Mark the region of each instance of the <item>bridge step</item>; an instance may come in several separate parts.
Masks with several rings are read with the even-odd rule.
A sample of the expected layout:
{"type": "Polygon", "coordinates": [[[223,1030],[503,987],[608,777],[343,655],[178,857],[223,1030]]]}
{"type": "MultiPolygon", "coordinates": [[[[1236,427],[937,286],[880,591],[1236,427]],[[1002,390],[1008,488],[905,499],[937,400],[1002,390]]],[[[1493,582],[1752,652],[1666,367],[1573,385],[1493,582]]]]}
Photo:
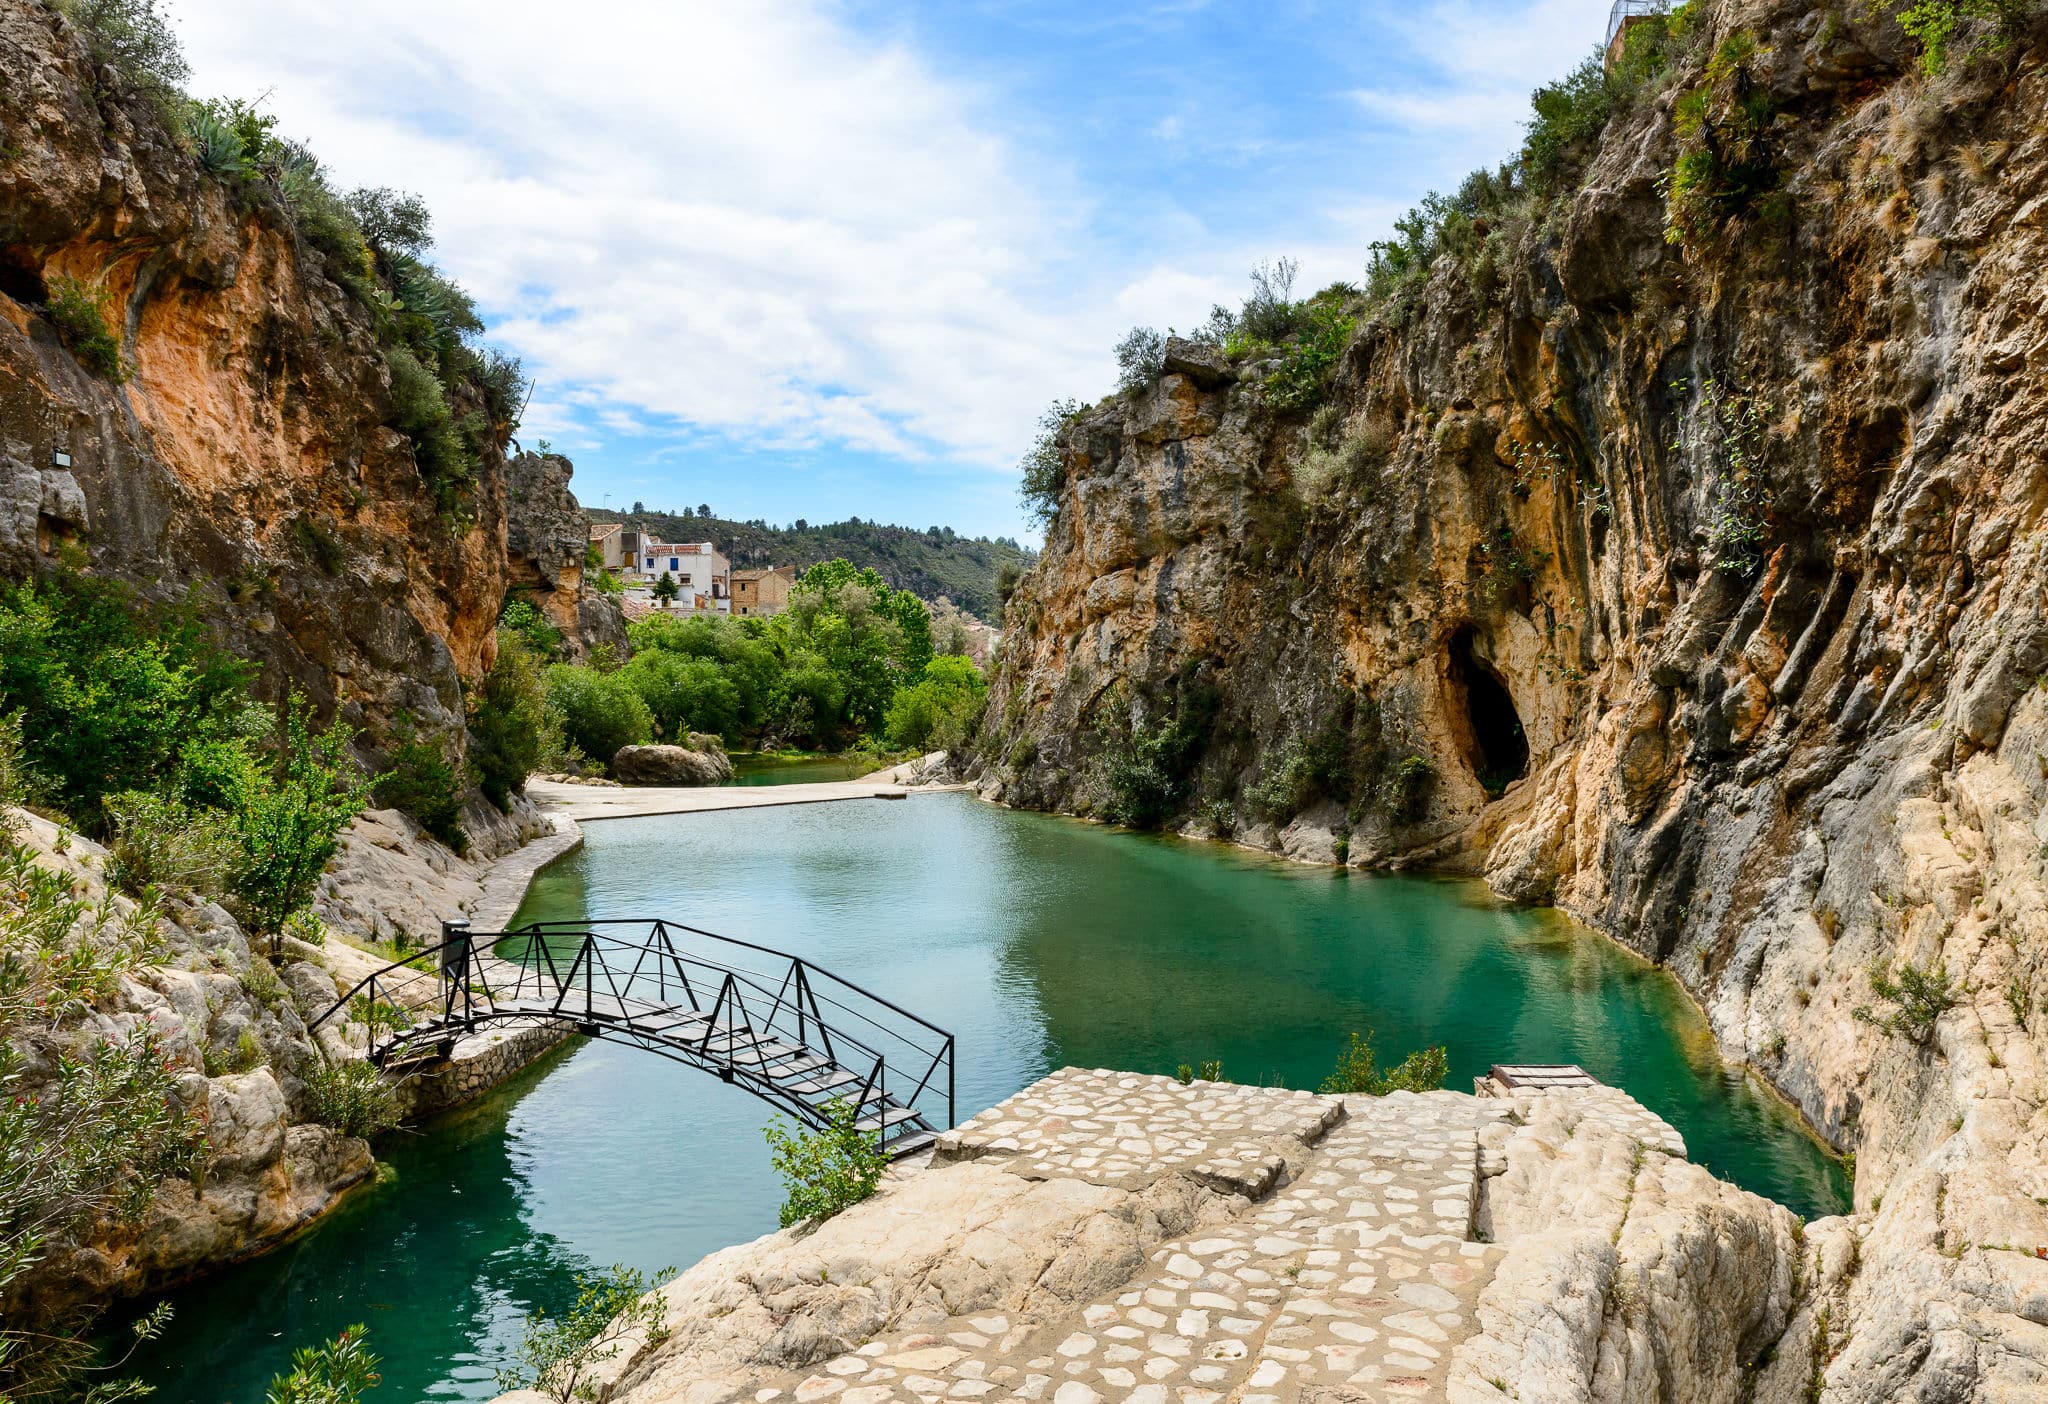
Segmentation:
{"type": "Polygon", "coordinates": [[[936,1142],[938,1133],[926,1127],[920,1127],[889,1138],[884,1138],[878,1148],[891,1158],[900,1158],[927,1148],[936,1142]]]}
{"type": "Polygon", "coordinates": [[[888,1107],[878,1113],[861,1117],[854,1122],[855,1128],[862,1131],[876,1131],[909,1120],[917,1119],[920,1115],[914,1109],[901,1107],[888,1107]]]}

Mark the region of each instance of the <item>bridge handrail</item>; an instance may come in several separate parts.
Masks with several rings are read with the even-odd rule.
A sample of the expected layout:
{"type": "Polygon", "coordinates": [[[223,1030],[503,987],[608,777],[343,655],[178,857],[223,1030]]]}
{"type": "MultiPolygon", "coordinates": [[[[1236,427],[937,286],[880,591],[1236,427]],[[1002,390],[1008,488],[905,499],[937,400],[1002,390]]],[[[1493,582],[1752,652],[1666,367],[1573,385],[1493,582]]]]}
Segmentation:
{"type": "MultiPolygon", "coordinates": [[[[582,931],[601,926],[641,925],[668,927],[798,964],[916,1023],[943,1038],[952,1037],[947,1031],[893,1002],[802,957],[750,942],[664,919],[605,918],[582,922],[570,921],[535,922],[504,932],[504,937],[557,930],[567,932],[582,931]]],[[[836,1001],[828,1001],[850,1014],[866,1018],[860,1011],[836,1001]]]]}
{"type": "MultiPolygon", "coordinates": [[[[513,990],[534,979],[535,993],[554,998],[553,1017],[575,1018],[578,1013],[570,997],[580,982],[588,998],[600,973],[617,999],[651,973],[665,985],[672,970],[695,1009],[688,967],[717,975],[719,993],[706,1040],[729,996],[746,1026],[773,1035],[781,1018],[795,1019],[797,1042],[806,1042],[805,1020],[815,1021],[828,1060],[843,1067],[873,1063],[861,1088],[862,1103],[877,1089],[889,1098],[887,1070],[893,1060],[906,1077],[928,1058],[915,1087],[898,1104],[912,1109],[928,1089],[946,1097],[946,1125],[952,1122],[957,1043],[953,1034],[890,1000],[796,955],[665,919],[605,918],[591,921],[534,922],[505,932],[475,932],[449,925],[444,939],[386,964],[359,980],[307,1025],[310,1032],[323,1026],[366,994],[375,1005],[382,985],[388,1005],[412,1018],[420,1008],[392,997],[393,975],[401,973],[434,982],[442,1019],[467,1027],[503,1015],[491,1008],[501,997],[484,962],[492,958],[519,971],[513,990]],[[678,946],[668,938],[673,931],[772,957],[781,968],[779,988],[770,985],[779,973],[723,964],[678,946]],[[916,1029],[897,1028],[815,986],[820,979],[905,1019],[916,1029]],[[853,1018],[917,1057],[906,1064],[837,1022],[853,1018]],[[551,947],[550,936],[575,936],[579,945],[564,974],[551,947]],[[494,954],[507,942],[524,938],[526,950],[515,959],[494,954]],[[640,955],[630,970],[613,967],[609,955],[620,951],[640,955]],[[647,934],[636,941],[609,928],[640,927],[647,934]],[[749,1009],[741,991],[772,1006],[749,1009]],[[942,1065],[946,1070],[943,1090],[932,1085],[942,1065]],[[479,984],[487,1007],[480,1014],[475,1007],[479,984]],[[835,1043],[862,1057],[842,1058],[835,1043]],[[657,958],[652,972],[642,967],[648,956],[657,958]],[[930,1046],[916,1030],[936,1036],[930,1046]],[[463,1013],[454,1019],[458,992],[463,1013]]],[[[393,1043],[407,1032],[398,1028],[393,1043]]]]}

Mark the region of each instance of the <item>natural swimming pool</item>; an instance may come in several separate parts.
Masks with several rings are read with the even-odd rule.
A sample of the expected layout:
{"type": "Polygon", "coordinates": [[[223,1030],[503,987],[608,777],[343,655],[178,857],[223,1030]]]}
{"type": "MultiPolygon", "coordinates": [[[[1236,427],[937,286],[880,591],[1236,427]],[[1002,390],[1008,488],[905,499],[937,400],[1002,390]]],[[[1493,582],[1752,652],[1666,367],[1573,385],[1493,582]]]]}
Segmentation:
{"type": "MultiPolygon", "coordinates": [[[[947,1027],[958,1036],[962,1118],[1065,1063],[1170,1073],[1178,1063],[1220,1058],[1228,1077],[1312,1087],[1332,1068],[1349,1031],[1373,1029],[1387,1062],[1429,1042],[1449,1045],[1453,1088],[1497,1061],[1574,1061],[1631,1092],[1682,1130],[1695,1161],[1811,1216],[1845,1207],[1842,1173],[1782,1106],[1721,1063],[1703,1020],[1668,976],[1554,913],[1499,907],[1474,883],[1304,868],[1211,845],[1139,835],[937,795],[592,823],[585,849],[541,875],[521,919],[664,915],[802,955],[947,1027]]],[[[179,1294],[177,1327],[145,1364],[164,1404],[256,1400],[293,1348],[364,1321],[385,1364],[378,1399],[486,1398],[531,1305],[557,1310],[574,1297],[574,1273],[594,1265],[685,1266],[709,1252],[773,1229],[779,1196],[761,1134],[768,1108],[717,1080],[635,1050],[588,1042],[458,1113],[379,1146],[393,1174],[288,1247],[179,1294]]]]}

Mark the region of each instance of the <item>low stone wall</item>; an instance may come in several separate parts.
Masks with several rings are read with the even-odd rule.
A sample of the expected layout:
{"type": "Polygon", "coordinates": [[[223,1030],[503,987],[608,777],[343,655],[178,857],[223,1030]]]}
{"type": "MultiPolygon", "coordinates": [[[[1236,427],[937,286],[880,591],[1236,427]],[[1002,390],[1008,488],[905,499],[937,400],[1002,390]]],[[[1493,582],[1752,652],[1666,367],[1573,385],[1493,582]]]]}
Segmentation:
{"type": "Polygon", "coordinates": [[[448,1058],[404,1074],[401,1084],[407,1099],[409,1119],[424,1119],[465,1103],[499,1084],[576,1035],[568,1026],[548,1020],[515,1021],[482,1030],[459,1041],[448,1058]]]}

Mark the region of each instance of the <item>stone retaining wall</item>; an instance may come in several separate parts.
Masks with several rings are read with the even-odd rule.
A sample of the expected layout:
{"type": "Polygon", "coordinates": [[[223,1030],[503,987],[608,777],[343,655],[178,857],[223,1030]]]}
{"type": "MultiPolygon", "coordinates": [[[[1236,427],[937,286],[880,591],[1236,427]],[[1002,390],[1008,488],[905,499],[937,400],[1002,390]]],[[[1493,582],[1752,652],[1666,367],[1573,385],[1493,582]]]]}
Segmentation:
{"type": "Polygon", "coordinates": [[[458,1042],[450,1057],[404,1075],[402,1085],[407,1099],[409,1120],[430,1117],[465,1103],[496,1086],[575,1035],[573,1028],[548,1020],[514,1021],[481,1030],[458,1042]]]}

